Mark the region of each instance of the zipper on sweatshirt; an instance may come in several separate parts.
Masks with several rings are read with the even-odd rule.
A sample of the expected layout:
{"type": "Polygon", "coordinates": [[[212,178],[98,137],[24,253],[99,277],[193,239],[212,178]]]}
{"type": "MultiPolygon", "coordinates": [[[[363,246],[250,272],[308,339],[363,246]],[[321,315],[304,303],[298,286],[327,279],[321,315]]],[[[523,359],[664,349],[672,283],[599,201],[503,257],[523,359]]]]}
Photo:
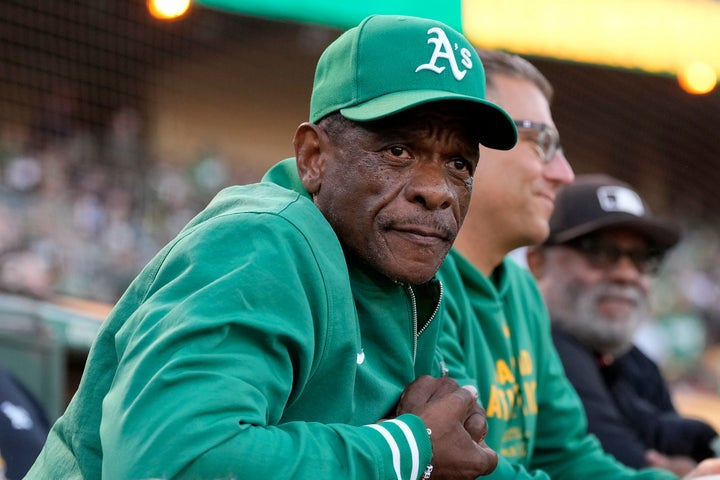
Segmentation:
{"type": "Polygon", "coordinates": [[[439,290],[438,298],[434,309],[428,320],[421,329],[418,329],[418,320],[417,301],[415,293],[411,285],[407,284],[404,285],[406,292],[407,292],[411,302],[411,308],[413,327],[413,364],[415,363],[419,336],[423,333],[435,318],[439,310],[443,294],[443,289],[442,282],[438,282],[439,290]]]}

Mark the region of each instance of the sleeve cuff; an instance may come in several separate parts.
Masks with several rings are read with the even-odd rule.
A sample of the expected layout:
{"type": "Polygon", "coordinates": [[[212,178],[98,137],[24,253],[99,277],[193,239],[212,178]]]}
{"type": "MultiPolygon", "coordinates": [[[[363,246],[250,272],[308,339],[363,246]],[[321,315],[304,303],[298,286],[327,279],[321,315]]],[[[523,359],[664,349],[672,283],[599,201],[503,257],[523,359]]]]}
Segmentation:
{"type": "Polygon", "coordinates": [[[406,479],[415,480],[422,474],[432,458],[432,448],[430,440],[425,424],[417,415],[405,414],[393,419],[384,421],[377,424],[365,425],[376,433],[374,442],[383,454],[384,463],[395,473],[388,478],[406,479]]]}

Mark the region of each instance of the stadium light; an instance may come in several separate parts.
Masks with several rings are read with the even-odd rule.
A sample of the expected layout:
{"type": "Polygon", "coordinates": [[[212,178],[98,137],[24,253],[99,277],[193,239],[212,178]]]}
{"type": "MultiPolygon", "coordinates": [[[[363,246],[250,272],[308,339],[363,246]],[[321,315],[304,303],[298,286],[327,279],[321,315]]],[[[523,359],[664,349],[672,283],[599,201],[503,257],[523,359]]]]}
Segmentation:
{"type": "Polygon", "coordinates": [[[704,94],[708,93],[714,89],[718,82],[718,78],[717,74],[713,68],[705,63],[701,62],[694,62],[678,74],[678,82],[685,92],[693,94],[704,94]]]}
{"type": "Polygon", "coordinates": [[[186,14],[190,7],[190,0],[147,0],[147,6],[148,10],[153,17],[163,20],[171,20],[176,19],[186,14]]]}

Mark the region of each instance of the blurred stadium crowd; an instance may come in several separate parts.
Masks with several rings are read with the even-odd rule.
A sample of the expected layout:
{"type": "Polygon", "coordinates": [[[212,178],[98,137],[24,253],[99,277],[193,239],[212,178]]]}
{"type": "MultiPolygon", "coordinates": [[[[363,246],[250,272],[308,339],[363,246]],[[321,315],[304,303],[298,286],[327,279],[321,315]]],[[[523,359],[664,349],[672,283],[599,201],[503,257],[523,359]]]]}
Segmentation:
{"type": "Polygon", "coordinates": [[[29,128],[5,128],[0,137],[0,289],[40,298],[62,295],[110,303],[115,302],[145,263],[222,187],[234,182],[229,169],[221,159],[210,154],[182,161],[182,166],[161,162],[150,165],[141,150],[139,117],[131,108],[118,111],[104,135],[73,130],[70,116],[63,116],[64,109],[55,105],[51,115],[40,115],[29,128]]]}

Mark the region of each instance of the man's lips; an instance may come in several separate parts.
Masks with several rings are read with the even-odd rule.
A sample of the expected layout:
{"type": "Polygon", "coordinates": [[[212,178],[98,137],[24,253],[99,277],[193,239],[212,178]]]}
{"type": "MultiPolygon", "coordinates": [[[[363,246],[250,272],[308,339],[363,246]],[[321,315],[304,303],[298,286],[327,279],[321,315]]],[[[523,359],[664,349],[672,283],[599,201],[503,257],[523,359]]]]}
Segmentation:
{"type": "Polygon", "coordinates": [[[435,226],[415,225],[393,225],[390,229],[399,233],[420,239],[429,240],[440,240],[444,242],[449,241],[452,236],[448,229],[433,227],[435,226]]]}
{"type": "Polygon", "coordinates": [[[629,296],[621,295],[602,295],[597,299],[601,302],[616,303],[620,303],[629,304],[634,306],[638,304],[637,298],[629,296]]]}
{"type": "Polygon", "coordinates": [[[540,191],[542,192],[537,192],[537,196],[548,202],[554,208],[555,199],[555,195],[553,193],[545,192],[544,192],[540,191]]]}
{"type": "Polygon", "coordinates": [[[636,311],[639,307],[638,301],[636,299],[625,296],[617,296],[611,295],[609,296],[603,296],[599,298],[596,307],[599,312],[604,312],[604,316],[608,321],[615,320],[621,320],[625,321],[627,319],[626,315],[636,311]]]}

